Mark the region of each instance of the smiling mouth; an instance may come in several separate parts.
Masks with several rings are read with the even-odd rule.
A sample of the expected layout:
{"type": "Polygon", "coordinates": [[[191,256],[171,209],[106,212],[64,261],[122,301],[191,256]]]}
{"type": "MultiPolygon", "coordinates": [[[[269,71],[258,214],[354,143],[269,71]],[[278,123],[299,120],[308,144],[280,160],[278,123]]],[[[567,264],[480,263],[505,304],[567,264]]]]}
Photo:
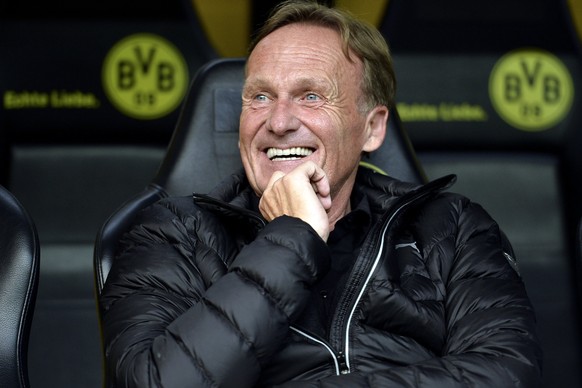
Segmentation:
{"type": "Polygon", "coordinates": [[[267,151],[267,156],[270,160],[275,161],[284,161],[295,160],[303,158],[310,155],[314,152],[313,149],[302,147],[293,147],[288,149],[270,148],[267,151]]]}

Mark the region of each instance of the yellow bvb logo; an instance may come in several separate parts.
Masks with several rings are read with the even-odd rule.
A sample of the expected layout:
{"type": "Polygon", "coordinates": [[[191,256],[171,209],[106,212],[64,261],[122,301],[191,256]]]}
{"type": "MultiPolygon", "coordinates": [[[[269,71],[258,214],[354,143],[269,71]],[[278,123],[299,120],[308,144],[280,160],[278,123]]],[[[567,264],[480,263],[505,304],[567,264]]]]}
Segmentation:
{"type": "Polygon", "coordinates": [[[113,105],[124,114],[133,118],[147,120],[160,118],[174,111],[179,105],[186,92],[188,85],[188,67],[179,50],[167,40],[157,35],[142,33],[126,37],[113,46],[104,60],[102,71],[103,86],[107,96],[113,105]]]}
{"type": "Polygon", "coordinates": [[[516,128],[527,131],[541,131],[549,128],[560,122],[569,112],[573,102],[574,90],[572,79],[567,68],[557,57],[546,51],[535,49],[520,49],[509,53],[501,57],[495,65],[491,73],[489,81],[489,93],[493,106],[502,119],[516,128]]]}

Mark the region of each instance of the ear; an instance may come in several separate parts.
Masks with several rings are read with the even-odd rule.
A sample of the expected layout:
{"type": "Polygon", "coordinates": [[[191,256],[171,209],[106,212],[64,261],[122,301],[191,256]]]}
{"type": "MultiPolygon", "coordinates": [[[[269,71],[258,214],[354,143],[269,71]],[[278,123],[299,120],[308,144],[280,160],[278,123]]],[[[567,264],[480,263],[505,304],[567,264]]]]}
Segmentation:
{"type": "Polygon", "coordinates": [[[367,138],[362,150],[366,152],[371,152],[379,148],[383,142],[386,134],[387,124],[389,116],[389,111],[387,107],[382,105],[378,105],[367,114],[366,123],[366,130],[367,138]]]}

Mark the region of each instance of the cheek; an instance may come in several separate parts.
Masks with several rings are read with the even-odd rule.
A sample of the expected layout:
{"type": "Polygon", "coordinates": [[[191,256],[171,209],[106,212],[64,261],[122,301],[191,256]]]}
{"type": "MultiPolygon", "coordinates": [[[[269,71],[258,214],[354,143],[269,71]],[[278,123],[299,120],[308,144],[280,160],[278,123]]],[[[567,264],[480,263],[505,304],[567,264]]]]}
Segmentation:
{"type": "Polygon", "coordinates": [[[241,135],[247,136],[250,135],[254,135],[265,121],[268,114],[268,109],[255,109],[248,107],[243,107],[240,117],[239,124],[239,128],[241,135]]]}
{"type": "Polygon", "coordinates": [[[334,124],[333,133],[331,133],[332,141],[337,142],[339,147],[346,147],[350,148],[359,146],[361,142],[364,127],[365,123],[356,116],[336,115],[334,118],[334,124]]]}
{"type": "Polygon", "coordinates": [[[340,156],[339,157],[340,159],[338,163],[343,164],[350,164],[357,163],[361,156],[365,142],[366,137],[365,134],[365,120],[354,119],[345,121],[339,133],[331,141],[335,142],[335,148],[340,156]]]}
{"type": "Polygon", "coordinates": [[[239,143],[241,150],[248,146],[253,137],[256,131],[253,118],[253,114],[250,112],[246,112],[244,109],[240,116],[239,127],[239,143]]]}
{"type": "Polygon", "coordinates": [[[324,132],[325,136],[332,139],[344,136],[344,129],[349,124],[346,117],[336,110],[338,109],[323,109],[317,111],[317,114],[312,114],[309,121],[312,127],[318,128],[324,132]]]}

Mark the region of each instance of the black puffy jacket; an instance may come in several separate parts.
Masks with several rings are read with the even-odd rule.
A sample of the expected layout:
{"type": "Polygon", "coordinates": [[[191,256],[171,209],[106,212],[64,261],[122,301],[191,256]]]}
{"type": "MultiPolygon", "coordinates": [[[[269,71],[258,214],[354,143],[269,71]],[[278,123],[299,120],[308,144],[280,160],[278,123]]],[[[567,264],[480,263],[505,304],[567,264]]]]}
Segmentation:
{"type": "Polygon", "coordinates": [[[101,298],[107,362],[113,387],[242,387],[282,385],[286,387],[531,387],[539,385],[541,352],[535,334],[535,315],[497,224],[479,206],[460,196],[440,192],[452,179],[442,179],[418,188],[361,168],[355,186],[369,198],[374,222],[351,272],[330,325],[328,339],[306,331],[307,315],[302,313],[311,298],[310,288],[328,269],[330,253],[326,244],[304,221],[284,215],[267,224],[251,207],[254,196],[243,173],[234,176],[209,195],[164,199],[142,213],[124,239],[107,280],[101,298]]]}

